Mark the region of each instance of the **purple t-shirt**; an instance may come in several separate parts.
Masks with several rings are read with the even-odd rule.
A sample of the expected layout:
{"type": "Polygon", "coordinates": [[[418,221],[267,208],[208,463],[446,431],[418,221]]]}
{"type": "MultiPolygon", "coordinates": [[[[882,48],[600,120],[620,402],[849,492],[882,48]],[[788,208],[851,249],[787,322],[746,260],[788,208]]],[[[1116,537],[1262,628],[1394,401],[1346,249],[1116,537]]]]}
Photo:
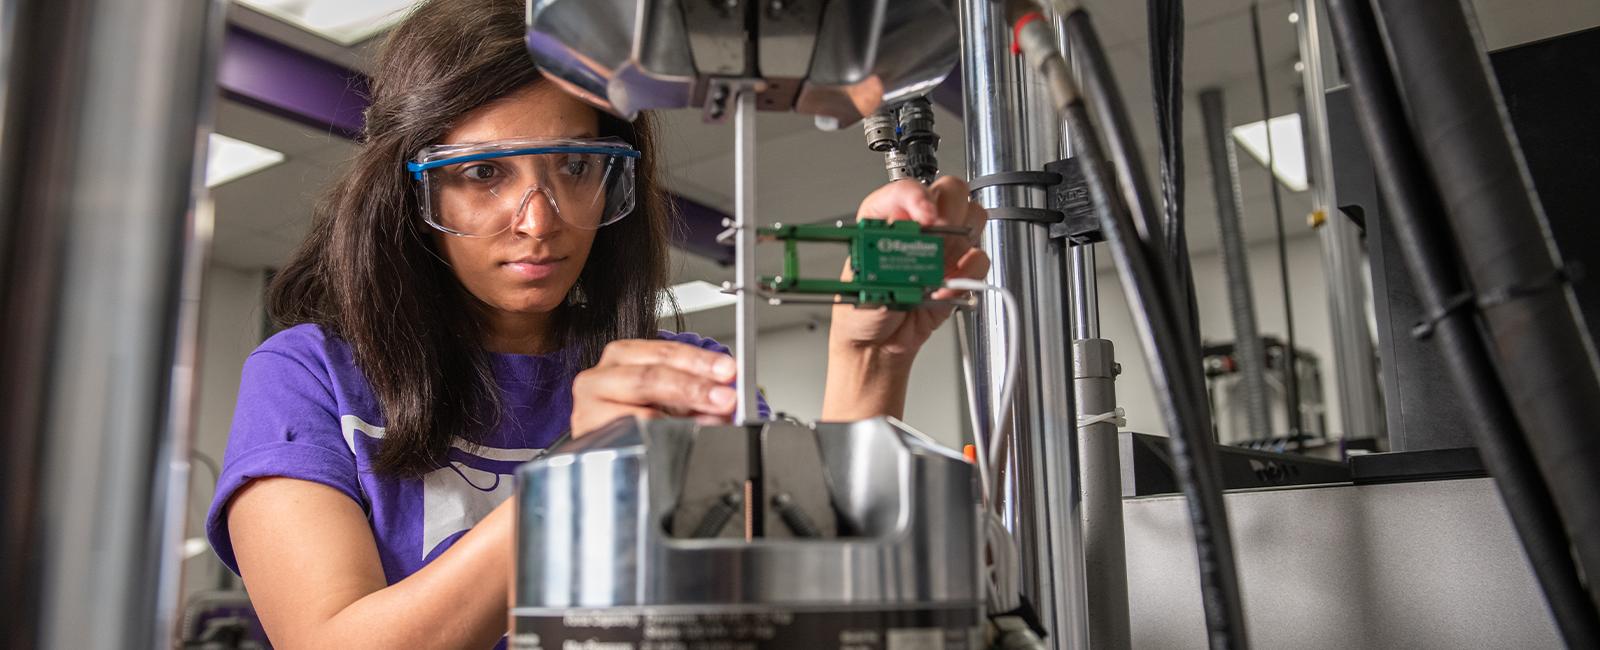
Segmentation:
{"type": "MultiPolygon", "coordinates": [[[[493,367],[506,412],[498,429],[476,446],[458,439],[441,468],[416,479],[397,479],[372,473],[370,461],[385,432],[378,402],[355,363],[348,344],[313,325],[300,325],[277,334],[261,345],[246,361],[226,455],[207,522],[208,537],[221,560],[237,573],[237,566],[225,516],[227,503],[238,490],[255,477],[280,476],[311,481],[335,488],[358,503],[369,518],[387,581],[391,585],[412,574],[449,548],[456,540],[514,492],[514,469],[554,441],[569,427],[572,406],[571,383],[562,352],[544,356],[492,354],[493,367]]],[[[728,348],[698,335],[661,332],[660,337],[726,353],[728,348]]]]}

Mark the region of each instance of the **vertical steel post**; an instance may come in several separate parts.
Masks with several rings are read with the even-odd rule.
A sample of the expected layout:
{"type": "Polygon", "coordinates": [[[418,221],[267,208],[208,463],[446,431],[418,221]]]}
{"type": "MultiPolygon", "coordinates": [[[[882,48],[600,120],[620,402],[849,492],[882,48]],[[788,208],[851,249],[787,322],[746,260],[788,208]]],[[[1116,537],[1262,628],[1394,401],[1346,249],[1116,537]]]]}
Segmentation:
{"type": "Polygon", "coordinates": [[[755,337],[756,333],[755,304],[756,273],[754,260],[756,223],[755,166],[756,93],[752,87],[744,86],[737,89],[735,118],[736,234],[735,264],[738,287],[736,313],[736,355],[738,378],[738,387],[735,423],[748,425],[759,419],[757,394],[755,337]]]}
{"type": "MultiPolygon", "coordinates": [[[[986,281],[1013,291],[1020,306],[1020,341],[1005,341],[1007,315],[998,300],[985,300],[975,319],[976,381],[989,409],[1001,403],[998,382],[1004,371],[1006,346],[1022,346],[1009,428],[1016,433],[1002,465],[998,498],[1005,521],[1019,545],[1024,593],[1034,604],[1055,648],[1086,648],[1087,620],[1081,541],[1081,505],[1075,479],[1075,419],[1071,382],[1065,370],[1069,361],[1063,279],[1064,251],[1041,222],[1003,218],[1005,208],[1045,208],[1043,190],[1035,187],[995,186],[977,190],[973,197],[986,208],[998,210],[984,232],[982,245],[994,262],[986,281]]],[[[983,0],[960,1],[968,180],[1000,172],[1042,169],[1044,163],[1060,158],[1059,123],[1041,80],[1009,51],[1011,32],[1002,4],[983,0]]],[[[992,421],[993,413],[985,412],[982,421],[992,421]]]]}
{"type": "MultiPolygon", "coordinates": [[[[1088,647],[1092,650],[1128,650],[1131,646],[1131,627],[1128,596],[1128,581],[1122,499],[1120,444],[1115,379],[1118,372],[1112,341],[1100,338],[1095,247],[1091,244],[1069,246],[1066,274],[1070,282],[1070,324],[1078,470],[1082,507],[1081,523],[1086,601],[1088,647]]],[[[1061,24],[1061,16],[1054,16],[1059,50],[1064,53],[1073,52],[1061,24]]],[[[1069,126],[1062,123],[1060,149],[1064,155],[1076,155],[1070,144],[1069,126]]]]}
{"type": "Polygon", "coordinates": [[[7,20],[17,19],[8,69],[0,183],[0,332],[10,344],[0,355],[0,439],[5,446],[4,556],[27,562],[21,574],[8,564],[0,578],[0,601],[8,611],[0,636],[19,647],[99,650],[171,647],[181,558],[177,543],[185,529],[193,370],[196,363],[197,297],[209,233],[209,213],[199,208],[197,153],[205,150],[225,3],[217,0],[77,0],[54,2],[21,0],[7,4],[7,20]]]}
{"type": "MultiPolygon", "coordinates": [[[[1212,88],[1202,91],[1199,96],[1217,211],[1219,237],[1235,340],[1234,353],[1240,365],[1246,400],[1245,404],[1249,438],[1260,440],[1273,436],[1265,373],[1265,349],[1258,329],[1242,221],[1242,207],[1236,156],[1232,143],[1221,89],[1212,88]]],[[[1274,174],[1269,182],[1278,183],[1274,174]]],[[[1215,416],[1220,424],[1221,414],[1215,416]]],[[[1229,444],[1236,440],[1222,440],[1229,444]]]]}
{"type": "Polygon", "coordinates": [[[1350,220],[1338,214],[1335,202],[1331,149],[1328,139],[1323,61],[1318,9],[1313,0],[1293,0],[1304,83],[1306,111],[1304,128],[1314,213],[1321,216],[1318,229],[1328,287],[1332,336],[1335,350],[1335,369],[1340,401],[1340,411],[1344,437],[1369,438],[1381,435],[1385,426],[1377,387],[1373,345],[1368,327],[1366,282],[1363,277],[1362,252],[1358,229],[1350,220]]]}

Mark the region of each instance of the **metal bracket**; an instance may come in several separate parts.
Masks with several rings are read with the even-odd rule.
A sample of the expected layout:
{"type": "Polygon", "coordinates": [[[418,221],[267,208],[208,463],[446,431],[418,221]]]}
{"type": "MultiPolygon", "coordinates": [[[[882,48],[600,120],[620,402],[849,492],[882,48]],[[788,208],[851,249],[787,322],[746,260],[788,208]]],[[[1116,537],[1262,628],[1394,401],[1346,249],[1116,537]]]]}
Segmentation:
{"type": "Polygon", "coordinates": [[[1070,158],[1045,164],[1046,170],[1058,174],[1059,181],[1047,188],[1047,206],[1063,215],[1058,223],[1052,224],[1050,234],[1052,238],[1069,240],[1073,246],[1104,241],[1104,236],[1088,190],[1088,186],[1077,161],[1070,158]]]}

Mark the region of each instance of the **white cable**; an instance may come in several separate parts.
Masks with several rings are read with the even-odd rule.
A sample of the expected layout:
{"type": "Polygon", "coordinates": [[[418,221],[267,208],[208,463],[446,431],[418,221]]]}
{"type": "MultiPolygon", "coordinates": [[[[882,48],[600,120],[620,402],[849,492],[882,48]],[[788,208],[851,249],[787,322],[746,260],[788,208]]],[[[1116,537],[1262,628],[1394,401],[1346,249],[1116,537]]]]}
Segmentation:
{"type": "MultiPolygon", "coordinates": [[[[1005,425],[1009,418],[1014,395],[1015,380],[1019,369],[1018,350],[1021,346],[1020,335],[1020,309],[1013,294],[1005,288],[978,280],[962,278],[946,280],[945,288],[967,291],[989,291],[1000,295],[1006,315],[1007,337],[1005,344],[1007,362],[1000,389],[1000,406],[994,413],[994,422],[989,435],[988,461],[990,479],[997,481],[999,474],[1001,440],[1008,434],[1005,425]]],[[[991,485],[989,491],[992,495],[996,492],[997,486],[991,485]]]]}
{"type": "Polygon", "coordinates": [[[956,315],[955,320],[956,331],[962,364],[963,377],[965,386],[970,424],[974,440],[975,461],[979,471],[984,508],[991,507],[992,502],[990,490],[991,486],[983,441],[979,438],[982,434],[976,391],[976,386],[969,342],[963,317],[956,315]]]}
{"type": "MultiPolygon", "coordinates": [[[[1020,332],[1020,308],[1013,294],[1005,288],[972,279],[957,278],[946,280],[945,288],[964,291],[985,291],[997,293],[1001,297],[1006,318],[1007,336],[1005,341],[1006,365],[1000,389],[999,408],[995,411],[986,450],[982,440],[974,440],[987,507],[983,509],[984,538],[991,563],[988,570],[989,612],[995,614],[1012,611],[1020,607],[1020,564],[1015,541],[998,513],[998,485],[1001,439],[1010,433],[1005,428],[1010,416],[1019,364],[1020,332]]],[[[962,352],[963,368],[969,395],[975,394],[970,348],[963,333],[957,333],[962,352]]],[[[972,411],[973,425],[978,426],[976,410],[972,411]]]]}

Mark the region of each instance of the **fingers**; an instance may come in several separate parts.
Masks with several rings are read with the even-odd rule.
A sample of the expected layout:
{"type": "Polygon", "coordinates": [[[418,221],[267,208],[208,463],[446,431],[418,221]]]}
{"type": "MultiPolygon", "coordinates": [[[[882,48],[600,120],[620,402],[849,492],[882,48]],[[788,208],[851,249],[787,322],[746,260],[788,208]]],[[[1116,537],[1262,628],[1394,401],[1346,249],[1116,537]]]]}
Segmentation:
{"type": "MultiPolygon", "coordinates": [[[[957,263],[954,270],[946,277],[957,278],[964,278],[982,280],[987,276],[991,263],[990,259],[984,251],[978,248],[971,248],[957,263]]],[[[940,289],[932,294],[932,298],[938,300],[960,297],[967,292],[948,289],[940,289]]]]}
{"type": "Polygon", "coordinates": [[[575,434],[581,435],[622,417],[631,415],[646,418],[668,416],[724,421],[733,413],[737,400],[735,390],[727,385],[735,378],[737,365],[729,355],[678,342],[654,340],[623,340],[608,344],[596,366],[579,374],[574,380],[572,427],[575,434]]]}
{"type": "Polygon", "coordinates": [[[608,402],[653,407],[659,410],[689,410],[710,413],[732,413],[735,404],[736,391],[724,383],[708,379],[703,375],[687,372],[665,365],[629,365],[598,367],[581,375],[582,385],[575,381],[574,392],[583,391],[585,396],[608,402]]]}
{"type": "Polygon", "coordinates": [[[703,375],[711,379],[725,383],[733,380],[737,371],[736,361],[726,354],[675,341],[633,339],[614,341],[605,348],[597,367],[621,365],[662,365],[690,374],[703,375]]]}
{"type": "Polygon", "coordinates": [[[857,214],[858,218],[874,218],[892,221],[907,219],[915,220],[924,225],[932,225],[937,218],[937,207],[931,199],[928,190],[920,182],[910,179],[902,179],[885,185],[868,195],[862,202],[857,214]]]}

